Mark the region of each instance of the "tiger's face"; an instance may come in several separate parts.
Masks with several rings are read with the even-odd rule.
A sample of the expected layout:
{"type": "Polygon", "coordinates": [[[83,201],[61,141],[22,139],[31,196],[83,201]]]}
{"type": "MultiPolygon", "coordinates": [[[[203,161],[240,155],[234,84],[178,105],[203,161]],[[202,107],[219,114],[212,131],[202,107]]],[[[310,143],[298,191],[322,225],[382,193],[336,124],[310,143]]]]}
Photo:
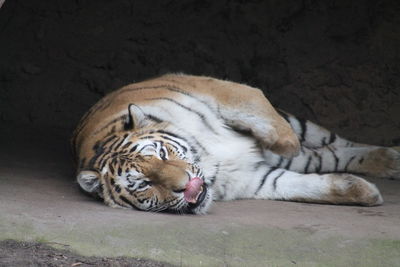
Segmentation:
{"type": "Polygon", "coordinates": [[[78,176],[78,182],[85,191],[96,193],[110,206],[118,206],[132,208],[147,211],[161,211],[165,210],[183,213],[205,214],[212,201],[212,192],[205,181],[201,170],[193,160],[193,156],[191,150],[186,143],[175,135],[168,134],[164,131],[138,135],[128,134],[117,136],[113,140],[99,144],[101,155],[96,154],[95,171],[82,171],[78,176]]]}

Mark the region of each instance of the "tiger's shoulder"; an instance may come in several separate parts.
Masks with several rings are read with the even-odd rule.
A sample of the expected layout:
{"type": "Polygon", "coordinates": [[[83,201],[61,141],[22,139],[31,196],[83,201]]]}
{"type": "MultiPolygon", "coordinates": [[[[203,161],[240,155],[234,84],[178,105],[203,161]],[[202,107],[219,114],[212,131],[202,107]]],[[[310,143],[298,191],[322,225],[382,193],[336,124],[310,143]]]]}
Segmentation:
{"type": "MultiPolygon", "coordinates": [[[[168,74],[140,82],[127,85],[110,93],[101,99],[85,113],[74,132],[71,141],[74,154],[78,156],[83,153],[93,153],[92,149],[97,141],[103,139],[114,132],[123,131],[129,119],[128,107],[133,104],[137,107],[148,105],[158,105],[159,101],[154,101],[162,99],[177,102],[183,98],[189,99],[192,98],[208,107],[211,110],[217,110],[219,105],[228,101],[232,95],[232,90],[237,89],[234,87],[248,87],[249,90],[259,90],[254,88],[241,84],[205,76],[196,76],[179,73],[175,74],[168,74]]],[[[238,88],[237,92],[242,91],[238,88]]]]}

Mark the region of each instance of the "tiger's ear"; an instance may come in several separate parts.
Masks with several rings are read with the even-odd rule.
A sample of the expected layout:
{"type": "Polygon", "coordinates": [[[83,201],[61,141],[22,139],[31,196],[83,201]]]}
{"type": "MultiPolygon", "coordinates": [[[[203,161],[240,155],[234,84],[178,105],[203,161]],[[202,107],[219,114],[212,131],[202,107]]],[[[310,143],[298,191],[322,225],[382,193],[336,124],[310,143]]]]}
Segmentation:
{"type": "Polygon", "coordinates": [[[134,104],[129,104],[128,109],[128,116],[126,121],[124,125],[124,130],[130,130],[136,128],[142,127],[144,123],[146,116],[143,111],[140,107],[134,104]]]}
{"type": "Polygon", "coordinates": [[[77,177],[77,180],[81,188],[85,191],[89,193],[98,193],[100,189],[100,184],[99,173],[95,171],[87,170],[83,170],[82,172],[81,170],[77,177]]]}

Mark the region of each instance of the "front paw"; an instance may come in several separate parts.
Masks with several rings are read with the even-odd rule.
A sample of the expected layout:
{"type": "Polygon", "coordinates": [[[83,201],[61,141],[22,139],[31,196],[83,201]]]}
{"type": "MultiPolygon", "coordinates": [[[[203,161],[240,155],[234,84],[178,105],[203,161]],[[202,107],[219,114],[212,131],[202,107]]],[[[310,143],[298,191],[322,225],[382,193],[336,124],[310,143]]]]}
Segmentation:
{"type": "Polygon", "coordinates": [[[296,136],[285,136],[284,137],[280,137],[269,149],[273,152],[282,156],[286,158],[290,158],[294,157],[298,155],[300,150],[300,143],[296,136]]]}
{"type": "Polygon", "coordinates": [[[270,150],[273,152],[286,158],[290,158],[294,157],[298,155],[300,151],[300,143],[296,135],[290,127],[285,121],[283,121],[278,123],[277,122],[269,124],[268,123],[258,124],[257,127],[253,127],[253,133],[256,138],[261,141],[262,146],[266,149],[270,150]]]}

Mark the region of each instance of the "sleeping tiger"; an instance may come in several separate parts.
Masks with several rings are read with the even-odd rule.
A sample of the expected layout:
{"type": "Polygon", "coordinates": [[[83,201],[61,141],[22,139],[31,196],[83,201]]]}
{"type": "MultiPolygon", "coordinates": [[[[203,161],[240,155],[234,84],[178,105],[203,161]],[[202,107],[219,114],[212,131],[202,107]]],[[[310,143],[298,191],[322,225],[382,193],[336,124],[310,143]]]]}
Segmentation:
{"type": "Polygon", "coordinates": [[[77,182],[84,191],[103,200],[108,206],[130,208],[146,211],[171,211],[182,213],[206,214],[213,200],[229,200],[250,198],[338,204],[347,204],[371,206],[383,204],[382,196],[375,185],[354,174],[358,174],[373,177],[400,178],[400,153],[395,149],[361,144],[348,141],[308,121],[298,119],[291,115],[274,109],[260,90],[246,85],[211,78],[176,74],[169,75],[126,86],[105,96],[86,113],[75,130],[72,140],[72,145],[77,164],[77,182]]]}

